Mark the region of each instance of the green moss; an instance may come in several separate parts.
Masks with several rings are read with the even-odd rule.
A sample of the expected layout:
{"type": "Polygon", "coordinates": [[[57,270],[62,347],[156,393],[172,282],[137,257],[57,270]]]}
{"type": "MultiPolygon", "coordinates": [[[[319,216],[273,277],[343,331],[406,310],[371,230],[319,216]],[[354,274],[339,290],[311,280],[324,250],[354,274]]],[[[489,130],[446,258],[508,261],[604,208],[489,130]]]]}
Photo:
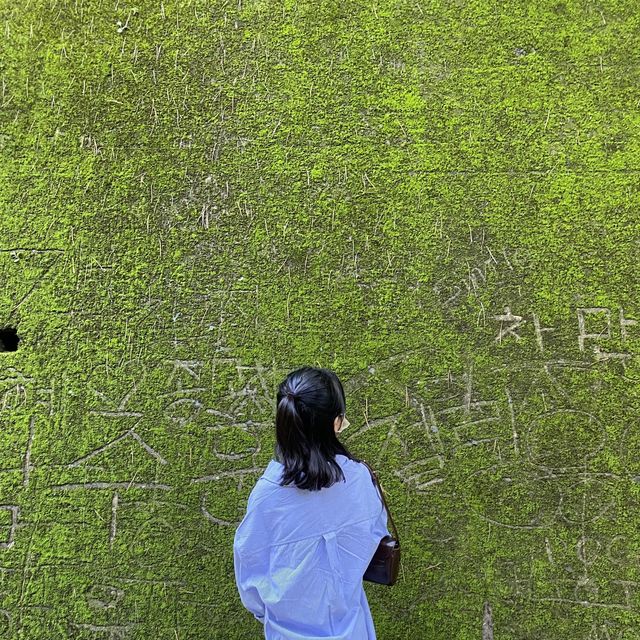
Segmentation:
{"type": "MultiPolygon", "coordinates": [[[[272,455],[275,388],[290,369],[307,363],[334,368],[344,382],[352,427],[344,436],[349,448],[378,467],[404,544],[404,575],[392,589],[365,584],[379,638],[480,638],[484,601],[491,603],[496,637],[583,640],[633,637],[637,628],[639,441],[634,428],[639,396],[638,217],[637,10],[625,0],[596,7],[573,1],[506,6],[496,2],[401,2],[353,6],[335,2],[136,3],[136,7],[90,2],[0,2],[0,228],[1,324],[19,327],[19,351],[1,353],[0,505],[21,507],[13,542],[2,554],[0,636],[5,637],[253,638],[260,627],[241,606],[233,580],[231,543],[253,483],[272,455]],[[608,309],[587,317],[580,350],[579,309],[608,309]]],[[[0,508],[0,541],[9,539],[14,512],[0,508]]]]}

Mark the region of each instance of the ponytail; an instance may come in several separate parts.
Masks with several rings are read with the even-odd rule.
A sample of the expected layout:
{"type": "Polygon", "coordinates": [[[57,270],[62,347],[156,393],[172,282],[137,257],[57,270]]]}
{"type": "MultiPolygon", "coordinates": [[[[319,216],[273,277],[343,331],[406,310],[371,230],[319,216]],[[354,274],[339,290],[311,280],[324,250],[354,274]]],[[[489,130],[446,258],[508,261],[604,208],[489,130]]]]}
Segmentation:
{"type": "Polygon", "coordinates": [[[334,456],[339,453],[349,458],[354,458],[336,436],[333,424],[336,416],[345,413],[346,406],[343,388],[336,374],[326,369],[303,367],[291,373],[281,384],[277,394],[275,454],[284,466],[282,486],[293,484],[300,489],[319,490],[345,479],[341,468],[334,456]]]}

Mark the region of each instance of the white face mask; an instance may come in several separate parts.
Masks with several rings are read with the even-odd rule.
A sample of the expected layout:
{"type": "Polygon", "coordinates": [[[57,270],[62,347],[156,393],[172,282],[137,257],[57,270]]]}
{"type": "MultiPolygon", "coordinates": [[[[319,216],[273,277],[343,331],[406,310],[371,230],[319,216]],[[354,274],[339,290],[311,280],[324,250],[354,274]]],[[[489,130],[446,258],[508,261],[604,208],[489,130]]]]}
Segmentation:
{"type": "Polygon", "coordinates": [[[340,433],[350,425],[349,421],[346,418],[346,416],[343,416],[342,422],[340,427],[336,432],[336,433],[340,433]]]}

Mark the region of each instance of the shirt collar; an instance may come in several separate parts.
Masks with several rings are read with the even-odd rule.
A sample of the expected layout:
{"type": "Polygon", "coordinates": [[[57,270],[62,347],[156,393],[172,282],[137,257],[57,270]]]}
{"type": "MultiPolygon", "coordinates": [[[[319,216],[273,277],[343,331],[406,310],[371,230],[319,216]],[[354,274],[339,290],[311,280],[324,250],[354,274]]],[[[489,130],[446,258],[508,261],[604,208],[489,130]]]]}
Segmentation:
{"type": "Polygon", "coordinates": [[[273,483],[279,484],[284,466],[284,465],[275,459],[271,459],[269,463],[261,477],[273,483]]]}
{"type": "MultiPolygon", "coordinates": [[[[284,469],[284,465],[280,462],[274,459],[271,459],[261,477],[272,483],[280,484],[282,473],[284,469]]],[[[336,454],[336,460],[342,467],[347,457],[342,454],[336,454]]],[[[295,485],[286,485],[290,487],[295,485]]]]}

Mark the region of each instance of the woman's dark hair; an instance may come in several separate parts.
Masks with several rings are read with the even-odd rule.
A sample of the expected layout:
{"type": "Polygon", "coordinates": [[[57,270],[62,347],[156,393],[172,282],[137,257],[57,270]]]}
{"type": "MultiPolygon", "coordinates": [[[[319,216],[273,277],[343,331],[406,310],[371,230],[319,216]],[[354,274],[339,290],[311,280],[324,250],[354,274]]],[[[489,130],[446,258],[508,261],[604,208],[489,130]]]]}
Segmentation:
{"type": "Polygon", "coordinates": [[[335,457],[338,453],[357,460],[337,438],[334,428],[334,421],[337,416],[346,414],[346,401],[342,384],[336,374],[328,369],[305,366],[293,371],[280,383],[277,394],[275,455],[284,466],[281,486],[293,484],[299,488],[314,491],[345,480],[343,472],[335,457]]]}

